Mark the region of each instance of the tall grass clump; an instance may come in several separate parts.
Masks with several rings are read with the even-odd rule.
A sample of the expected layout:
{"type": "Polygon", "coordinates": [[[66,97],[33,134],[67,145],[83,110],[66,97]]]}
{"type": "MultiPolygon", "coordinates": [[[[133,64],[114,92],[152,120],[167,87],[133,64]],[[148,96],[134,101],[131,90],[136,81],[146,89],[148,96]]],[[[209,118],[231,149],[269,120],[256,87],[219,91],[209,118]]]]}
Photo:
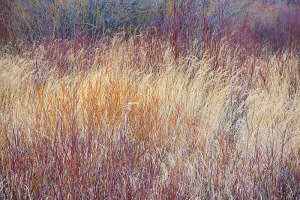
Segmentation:
{"type": "Polygon", "coordinates": [[[1,1],[1,31],[8,34],[1,35],[0,84],[0,199],[256,199],[299,199],[300,189],[300,102],[299,37],[298,33],[299,9],[296,4],[281,1],[273,4],[266,1],[183,1],[177,0],[147,1],[76,1],[17,0],[13,1],[1,1]],[[12,51],[13,44],[20,51],[12,51]],[[13,15],[3,15],[4,11],[13,15]]]}
{"type": "Polygon", "coordinates": [[[249,57],[241,64],[238,59],[244,53],[242,49],[236,49],[234,54],[228,53],[229,47],[225,40],[216,61],[223,64],[218,70],[211,70],[215,60],[206,56],[199,58],[191,56],[179,58],[180,62],[174,62],[170,44],[164,43],[152,44],[161,47],[155,54],[159,57],[155,60],[151,57],[149,44],[142,35],[133,37],[124,43],[122,38],[116,37],[109,43],[103,41],[88,47],[80,46],[77,41],[67,41],[63,44],[55,43],[35,47],[35,51],[27,52],[21,57],[4,56],[1,60],[1,157],[1,194],[3,198],[45,198],[50,197],[74,199],[83,198],[210,198],[257,198],[264,196],[269,198],[298,197],[299,191],[299,97],[299,59],[295,52],[285,53],[267,57],[249,57]],[[63,65],[58,64],[60,58],[65,61],[63,65]]]}

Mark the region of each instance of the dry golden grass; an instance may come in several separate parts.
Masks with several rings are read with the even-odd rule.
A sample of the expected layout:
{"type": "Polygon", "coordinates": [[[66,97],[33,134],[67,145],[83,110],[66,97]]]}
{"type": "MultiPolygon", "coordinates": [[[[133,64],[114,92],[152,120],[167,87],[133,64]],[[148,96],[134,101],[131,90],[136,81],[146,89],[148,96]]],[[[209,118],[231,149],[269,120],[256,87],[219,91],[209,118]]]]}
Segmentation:
{"type": "Polygon", "coordinates": [[[241,62],[239,56],[245,53],[241,48],[233,49],[223,41],[219,54],[213,57],[207,51],[201,59],[193,56],[193,48],[189,56],[181,57],[175,63],[170,45],[159,41],[137,45],[135,36],[124,42],[115,37],[111,43],[96,46],[92,52],[87,53],[88,48],[70,49],[62,53],[58,44],[54,43],[52,47],[58,47],[51,53],[60,56],[68,61],[68,69],[62,68],[58,60],[46,58],[49,49],[41,46],[21,57],[5,55],[0,59],[0,122],[1,156],[0,191],[3,198],[17,197],[22,198],[54,197],[77,198],[125,198],[122,192],[132,198],[147,198],[154,199],[163,194],[168,198],[172,198],[171,194],[185,193],[181,187],[190,193],[185,198],[259,198],[259,194],[273,197],[284,194],[291,198],[297,197],[299,179],[295,174],[299,173],[300,122],[299,57],[297,52],[284,52],[277,55],[256,57],[249,55],[241,62]],[[145,178],[138,176],[140,168],[151,162],[154,157],[158,165],[153,168],[157,170],[148,181],[152,189],[143,193],[139,185],[145,178]],[[117,165],[121,171],[115,173],[121,176],[113,187],[120,188],[110,192],[109,183],[98,172],[99,166],[107,165],[111,172],[117,165]],[[284,182],[289,189],[281,189],[281,174],[288,170],[295,176],[284,182]],[[163,188],[170,183],[174,184],[168,194],[163,188]],[[216,60],[221,67],[212,71],[216,60]],[[128,169],[132,170],[128,180],[125,175],[128,169]],[[160,49],[159,53],[151,52],[151,47],[155,50],[160,49]],[[125,185],[118,186],[119,181],[125,185]],[[118,194],[122,196],[109,196],[118,194]]]}

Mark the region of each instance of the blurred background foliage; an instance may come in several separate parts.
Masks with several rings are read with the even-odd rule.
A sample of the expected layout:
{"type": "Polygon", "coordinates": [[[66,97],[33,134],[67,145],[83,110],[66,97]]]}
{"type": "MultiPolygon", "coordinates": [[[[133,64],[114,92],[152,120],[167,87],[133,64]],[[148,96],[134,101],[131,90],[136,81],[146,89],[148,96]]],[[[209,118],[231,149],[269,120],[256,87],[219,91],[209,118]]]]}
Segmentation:
{"type": "Polygon", "coordinates": [[[2,0],[0,17],[1,35],[1,42],[15,46],[25,41],[30,42],[69,37],[77,37],[83,34],[93,36],[89,38],[99,38],[122,32],[128,34],[151,30],[155,32],[154,36],[168,40],[173,44],[189,45],[196,40],[205,42],[205,49],[213,41],[218,42],[222,37],[232,38],[237,42],[251,49],[259,43],[269,43],[273,49],[288,48],[299,39],[300,31],[300,21],[299,6],[296,1],[235,0],[123,0],[13,0],[2,0]]]}

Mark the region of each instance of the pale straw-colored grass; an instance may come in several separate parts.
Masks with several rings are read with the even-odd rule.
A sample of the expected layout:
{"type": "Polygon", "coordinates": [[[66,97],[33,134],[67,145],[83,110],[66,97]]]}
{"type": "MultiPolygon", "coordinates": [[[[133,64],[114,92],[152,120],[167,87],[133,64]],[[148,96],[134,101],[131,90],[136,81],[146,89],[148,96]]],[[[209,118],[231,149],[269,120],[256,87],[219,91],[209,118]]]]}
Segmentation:
{"type": "MultiPolygon", "coordinates": [[[[0,180],[5,182],[0,193],[7,198],[11,195],[16,197],[60,197],[63,193],[68,199],[75,198],[100,197],[95,188],[99,189],[106,198],[131,191],[136,194],[135,198],[146,198],[139,188],[142,181],[158,186],[151,186],[151,191],[146,191],[147,197],[153,199],[163,194],[165,186],[174,181],[176,194],[184,189],[190,193],[188,198],[233,198],[237,195],[242,198],[260,198],[256,195],[268,195],[273,198],[280,194],[273,191],[280,185],[280,174],[288,170],[292,173],[299,173],[300,119],[299,58],[295,52],[286,52],[268,57],[254,57],[249,55],[243,62],[239,61],[239,53],[229,55],[230,48],[225,42],[216,58],[222,67],[212,71],[214,59],[208,52],[202,58],[198,58],[191,53],[175,62],[169,43],[143,43],[138,46],[134,43],[134,38],[121,42],[117,37],[108,45],[96,46],[90,56],[83,47],[74,53],[71,48],[62,56],[58,44],[54,53],[68,60],[67,73],[54,60],[50,60],[45,57],[47,53],[45,48],[37,46],[35,55],[31,56],[25,54],[21,57],[5,55],[0,59],[0,111],[1,167],[0,180]],[[132,170],[124,187],[131,183],[131,189],[121,187],[113,191],[107,191],[111,183],[102,177],[97,178],[99,167],[106,164],[113,169],[113,162],[121,169],[116,173],[125,178],[128,169],[132,170]],[[155,173],[151,175],[153,182],[138,175],[142,166],[147,166],[153,157],[158,160],[155,173]],[[157,54],[151,55],[148,48],[152,45],[161,49],[157,54]],[[274,179],[264,180],[265,175],[274,179]],[[6,149],[15,149],[11,153],[6,149]],[[73,147],[73,143],[79,146],[73,147]]],[[[286,192],[292,198],[297,190],[297,180],[290,175],[285,183],[291,188],[286,192]]],[[[126,180],[116,178],[117,184],[126,180]]]]}

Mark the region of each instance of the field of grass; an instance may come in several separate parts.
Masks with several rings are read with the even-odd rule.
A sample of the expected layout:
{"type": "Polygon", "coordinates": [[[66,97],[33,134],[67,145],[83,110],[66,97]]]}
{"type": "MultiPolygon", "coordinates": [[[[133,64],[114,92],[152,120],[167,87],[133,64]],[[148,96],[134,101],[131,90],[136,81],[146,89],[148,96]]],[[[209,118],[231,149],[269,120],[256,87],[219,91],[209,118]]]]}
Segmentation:
{"type": "Polygon", "coordinates": [[[299,52],[300,13],[298,2],[238,1],[154,0],[106,1],[18,0],[12,1],[2,0],[0,9],[0,199],[300,199],[300,75],[299,52]]]}

